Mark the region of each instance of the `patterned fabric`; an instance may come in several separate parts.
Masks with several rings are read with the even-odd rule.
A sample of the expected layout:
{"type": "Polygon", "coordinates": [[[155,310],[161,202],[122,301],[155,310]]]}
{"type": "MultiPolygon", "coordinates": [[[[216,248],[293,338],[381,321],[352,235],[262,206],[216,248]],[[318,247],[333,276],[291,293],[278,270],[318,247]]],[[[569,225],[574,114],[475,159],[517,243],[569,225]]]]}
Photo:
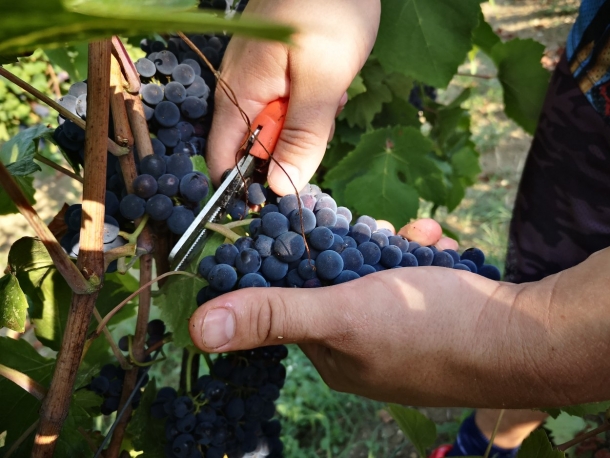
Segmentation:
{"type": "Polygon", "coordinates": [[[589,101],[601,115],[610,121],[610,0],[583,0],[580,7],[579,16],[570,33],[567,43],[566,50],[570,69],[577,81],[578,85],[589,101]]]}
{"type": "Polygon", "coordinates": [[[553,75],[530,151],[523,171],[510,227],[505,279],[516,283],[535,281],[573,266],[585,260],[589,255],[610,245],[610,123],[595,109],[581,90],[577,81],[571,73],[565,54],[553,75]]]}

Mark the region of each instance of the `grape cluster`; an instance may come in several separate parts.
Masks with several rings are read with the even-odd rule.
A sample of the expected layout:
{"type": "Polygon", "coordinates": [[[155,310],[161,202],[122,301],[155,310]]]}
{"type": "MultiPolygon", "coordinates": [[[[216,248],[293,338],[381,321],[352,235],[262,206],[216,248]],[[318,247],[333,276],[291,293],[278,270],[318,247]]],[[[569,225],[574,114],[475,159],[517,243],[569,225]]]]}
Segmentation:
{"type": "MultiPolygon", "coordinates": [[[[113,192],[107,191],[105,199],[105,214],[103,230],[103,251],[106,252],[114,248],[125,245],[127,242],[123,237],[119,236],[120,226],[116,218],[118,213],[119,205],[119,201],[117,197],[113,192]]],[[[68,229],[65,235],[61,238],[60,243],[67,254],[74,257],[78,256],[80,244],[80,230],[82,218],[82,204],[74,204],[69,206],[64,215],[64,220],[68,229]]],[[[117,271],[117,261],[112,261],[107,268],[107,273],[111,273],[117,271]]]]}
{"type": "Polygon", "coordinates": [[[347,208],[338,206],[332,197],[324,193],[316,185],[308,185],[299,195],[293,194],[279,198],[257,183],[249,187],[248,202],[259,205],[264,204],[258,218],[252,219],[249,228],[250,237],[241,237],[234,245],[224,244],[217,248],[215,255],[204,257],[198,266],[199,274],[207,280],[210,285],[201,290],[197,298],[198,305],[231,290],[250,287],[285,287],[312,288],[347,282],[375,272],[393,268],[425,266],[434,266],[458,269],[473,272],[495,280],[500,280],[500,272],[495,266],[485,264],[485,254],[477,248],[468,249],[461,254],[453,250],[439,250],[433,246],[422,246],[399,235],[393,235],[388,229],[378,228],[375,219],[365,215],[353,220],[351,211],[347,208]]]}
{"type": "MultiPolygon", "coordinates": [[[[111,364],[107,364],[102,367],[99,375],[93,378],[87,388],[104,398],[101,408],[102,415],[109,415],[118,409],[123,389],[124,378],[126,372],[119,366],[111,364]]],[[[138,390],[135,394],[132,401],[132,407],[137,408],[140,402],[142,392],[138,390]]],[[[138,378],[144,373],[145,368],[139,368],[138,378]]],[[[142,386],[148,382],[148,375],[146,375],[142,386]]]]}
{"type": "Polygon", "coordinates": [[[196,457],[221,458],[226,455],[231,458],[240,458],[245,455],[255,453],[272,458],[282,457],[283,445],[279,437],[281,429],[279,421],[274,419],[275,405],[285,381],[286,371],[281,362],[287,355],[287,348],[281,345],[242,351],[216,357],[211,368],[211,374],[200,377],[191,392],[181,396],[171,387],[161,388],[151,408],[151,416],[166,419],[165,427],[166,437],[166,457],[171,458],[196,457]]]}
{"type": "MultiPolygon", "coordinates": [[[[101,409],[102,414],[109,415],[113,412],[117,411],[122,393],[125,371],[119,366],[108,364],[102,367],[99,376],[93,378],[87,388],[99,395],[104,397],[101,409]]],[[[146,344],[149,348],[159,342],[163,340],[165,333],[165,324],[160,319],[156,319],[149,322],[147,328],[148,337],[146,344]]],[[[147,367],[141,367],[138,371],[138,379],[144,375],[143,383],[139,387],[144,387],[148,381],[147,367]]],[[[124,336],[119,341],[118,345],[121,350],[125,352],[129,351],[128,337],[124,336]]],[[[132,407],[137,408],[140,402],[142,392],[137,390],[132,401],[132,407]]],[[[149,362],[153,359],[148,355],[144,362],[149,362]]]]}
{"type": "Polygon", "coordinates": [[[424,101],[424,97],[427,97],[432,100],[435,101],[437,97],[437,91],[434,87],[417,83],[414,83],[409,95],[409,103],[419,110],[419,111],[423,111],[424,101]]]}

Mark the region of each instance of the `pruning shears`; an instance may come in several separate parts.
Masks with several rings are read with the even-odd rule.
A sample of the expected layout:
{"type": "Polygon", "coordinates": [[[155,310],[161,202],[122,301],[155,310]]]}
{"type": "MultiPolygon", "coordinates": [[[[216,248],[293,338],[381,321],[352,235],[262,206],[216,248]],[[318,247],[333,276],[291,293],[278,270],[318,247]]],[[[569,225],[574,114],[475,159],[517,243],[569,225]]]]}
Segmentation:
{"type": "Polygon", "coordinates": [[[282,98],[269,103],[264,109],[254,120],[251,125],[251,133],[245,142],[240,155],[244,154],[235,167],[226,173],[222,183],[197,216],[193,222],[181,237],[169,254],[169,260],[173,271],[185,270],[193,259],[197,257],[211,235],[211,231],[205,228],[207,223],[219,223],[227,213],[227,207],[233,200],[242,198],[248,186],[253,182],[264,182],[268,161],[260,158],[268,158],[267,152],[272,153],[275,148],[285,120],[288,104],[288,98],[282,98]]]}

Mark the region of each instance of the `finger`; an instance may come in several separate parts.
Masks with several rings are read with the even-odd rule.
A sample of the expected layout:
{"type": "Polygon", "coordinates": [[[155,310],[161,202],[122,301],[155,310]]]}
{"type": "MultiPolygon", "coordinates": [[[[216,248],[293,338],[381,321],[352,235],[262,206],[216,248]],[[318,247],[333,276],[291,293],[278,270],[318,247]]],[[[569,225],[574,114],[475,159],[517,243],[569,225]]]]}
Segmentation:
{"type": "Polygon", "coordinates": [[[457,241],[448,237],[441,237],[440,239],[435,245],[438,249],[443,250],[449,249],[458,251],[459,245],[457,241]]]}
{"type": "MultiPolygon", "coordinates": [[[[269,167],[268,180],[270,187],[279,195],[289,194],[301,189],[309,182],[322,160],[338,108],[345,93],[345,88],[341,82],[331,82],[322,72],[313,74],[311,72],[295,71],[291,76],[290,98],[286,119],[269,167]]],[[[298,62],[301,67],[308,62],[298,62]]]]}
{"type": "Polygon", "coordinates": [[[423,246],[435,245],[442,238],[442,229],[439,223],[432,219],[424,218],[425,219],[420,219],[406,225],[399,231],[399,235],[405,236],[408,240],[416,242],[423,246]]]}
{"type": "MultiPolygon", "coordinates": [[[[335,117],[339,117],[338,116],[344,108],[346,103],[347,103],[348,97],[348,95],[346,91],[339,102],[339,105],[335,114],[335,117]]],[[[333,122],[329,136],[328,141],[328,143],[330,143],[334,136],[335,131],[336,127],[336,122],[333,122]]]]}
{"type": "Polygon", "coordinates": [[[226,294],[207,303],[199,308],[190,319],[190,328],[191,337],[196,346],[207,352],[223,352],[275,344],[313,342],[320,342],[333,335],[336,329],[344,325],[337,311],[341,309],[341,299],[331,307],[328,306],[328,290],[267,288],[248,288],[226,294]]]}

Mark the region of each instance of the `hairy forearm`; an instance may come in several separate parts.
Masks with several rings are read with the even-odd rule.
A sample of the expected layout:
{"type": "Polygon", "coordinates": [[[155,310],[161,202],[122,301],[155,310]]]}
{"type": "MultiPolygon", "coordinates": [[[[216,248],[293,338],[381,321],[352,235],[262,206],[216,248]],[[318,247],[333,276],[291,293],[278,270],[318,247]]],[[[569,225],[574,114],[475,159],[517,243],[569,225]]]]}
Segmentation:
{"type": "MultiPolygon", "coordinates": [[[[429,320],[436,320],[439,333],[428,358],[428,370],[425,361],[421,362],[420,372],[429,372],[428,380],[417,380],[417,384],[426,388],[419,399],[411,400],[421,404],[450,405],[466,405],[474,407],[517,408],[549,407],[591,402],[610,399],[610,388],[606,382],[610,373],[610,366],[607,361],[610,348],[610,268],[610,249],[593,256],[578,266],[538,282],[520,285],[501,283],[492,290],[491,282],[463,275],[455,294],[457,314],[431,308],[429,320]],[[464,296],[469,298],[468,304],[461,302],[464,296]],[[450,330],[442,334],[442,329],[450,330]]],[[[427,329],[433,329],[432,322],[427,322],[427,329]]]]}

